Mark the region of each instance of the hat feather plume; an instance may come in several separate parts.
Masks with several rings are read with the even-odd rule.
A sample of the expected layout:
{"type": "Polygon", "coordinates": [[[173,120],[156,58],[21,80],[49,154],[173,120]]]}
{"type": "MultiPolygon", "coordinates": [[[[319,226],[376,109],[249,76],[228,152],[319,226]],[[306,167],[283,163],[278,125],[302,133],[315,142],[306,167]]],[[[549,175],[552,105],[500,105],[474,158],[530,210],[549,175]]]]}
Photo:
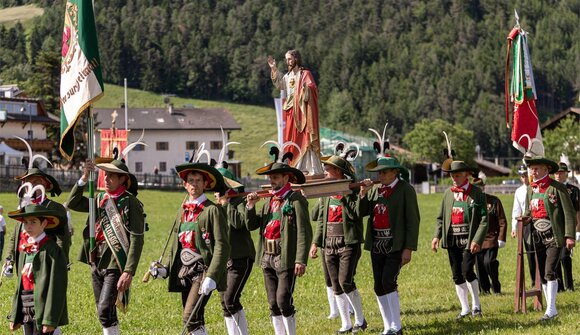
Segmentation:
{"type": "Polygon", "coordinates": [[[453,157],[455,154],[451,147],[451,142],[446,132],[444,130],[443,133],[445,137],[447,147],[448,148],[444,150],[444,155],[447,157],[445,158],[453,159],[453,157]]]}
{"type": "Polygon", "coordinates": [[[360,152],[360,148],[358,144],[354,143],[348,144],[348,145],[341,141],[340,141],[336,144],[335,149],[335,155],[340,157],[349,161],[353,161],[359,156],[360,152]]]}
{"type": "Polygon", "coordinates": [[[544,149],[543,143],[540,139],[536,138],[531,138],[528,134],[525,134],[521,135],[517,142],[520,143],[520,142],[523,138],[527,138],[528,142],[528,144],[524,156],[531,157],[535,155],[539,155],[541,156],[544,149]],[[541,152],[535,153],[537,152],[532,151],[534,143],[538,143],[540,148],[541,152]]]}
{"type": "Polygon", "coordinates": [[[276,162],[283,163],[285,159],[292,159],[294,155],[288,156],[285,154],[281,157],[280,158],[280,153],[284,151],[284,149],[285,149],[290,146],[294,146],[298,151],[301,156],[301,150],[299,146],[295,143],[291,141],[288,141],[281,144],[277,142],[272,140],[267,140],[269,141],[264,142],[261,147],[262,147],[267,144],[271,144],[273,145],[270,150],[269,154],[274,156],[274,161],[276,162]]]}
{"type": "Polygon", "coordinates": [[[389,141],[386,137],[386,130],[388,125],[387,121],[383,129],[382,137],[381,135],[378,131],[372,128],[368,128],[369,130],[370,131],[374,133],[377,137],[378,141],[373,143],[373,147],[378,154],[378,156],[386,155],[388,150],[390,149],[390,146],[389,141]]]}
{"type": "Polygon", "coordinates": [[[33,155],[32,149],[30,145],[27,141],[22,138],[18,136],[14,137],[20,140],[26,145],[28,152],[29,159],[28,164],[28,169],[32,169],[34,164],[35,159],[41,159],[45,161],[52,166],[52,164],[47,158],[42,155],[39,154],[33,155]]]}
{"type": "Polygon", "coordinates": [[[146,146],[148,145],[144,142],[143,143],[144,133],[144,128],[140,137],[137,141],[136,141],[128,145],[127,146],[121,153],[121,160],[123,160],[124,161],[130,151],[134,149],[137,145],[141,145],[146,146]]]}
{"type": "Polygon", "coordinates": [[[33,186],[30,182],[27,182],[22,184],[19,188],[17,193],[20,197],[20,208],[23,208],[28,205],[33,204],[32,200],[37,190],[41,192],[43,199],[45,196],[45,189],[43,185],[37,185],[33,186]],[[25,191],[22,193],[20,192],[25,191]]]}
{"type": "Polygon", "coordinates": [[[234,144],[241,144],[238,142],[227,142],[226,134],[224,131],[222,126],[220,126],[221,131],[222,135],[222,148],[218,157],[218,161],[216,163],[216,167],[219,168],[227,168],[227,162],[225,162],[225,156],[227,149],[228,146],[234,144]]]}
{"type": "Polygon", "coordinates": [[[205,142],[203,142],[198,149],[195,154],[193,158],[193,162],[198,164],[201,158],[201,157],[205,155],[207,159],[207,164],[210,164],[211,166],[211,156],[208,150],[206,149],[205,148],[205,142]]]}

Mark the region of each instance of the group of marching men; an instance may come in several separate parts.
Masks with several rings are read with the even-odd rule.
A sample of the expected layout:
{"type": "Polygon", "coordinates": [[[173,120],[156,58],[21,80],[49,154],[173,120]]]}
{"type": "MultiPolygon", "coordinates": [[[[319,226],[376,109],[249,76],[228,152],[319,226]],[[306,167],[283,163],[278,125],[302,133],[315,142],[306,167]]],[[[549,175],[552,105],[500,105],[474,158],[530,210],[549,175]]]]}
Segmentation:
{"type": "MultiPolygon", "coordinates": [[[[366,165],[366,171],[378,172],[378,183],[365,178],[352,193],[320,198],[309,212],[307,199],[295,188],[306,182],[305,174],[289,164],[293,157],[283,153],[284,144],[269,149],[275,161],[255,171],[259,175],[268,175],[271,191],[244,193],[221,155],[218,163],[210,163],[209,153],[200,150],[188,163],[175,166],[187,194],[179,210],[161,257],[150,265],[149,274],[154,278],[168,278],[168,291],[181,293],[183,309],[183,334],[207,334],[204,324],[204,309],[214,289],[219,292],[228,334],[248,334],[248,324],[240,298],[254,263],[262,270],[275,335],[296,334],[295,310],[292,297],[297,277],[304,275],[308,258],[316,258],[320,249],[331,304],[336,306],[329,317],[340,316],[341,324],[338,334],[357,333],[367,329],[360,296],[354,280],[362,244],[370,253],[376,298],[384,326],[382,334],[403,334],[397,279],[402,267],[411,261],[412,252],[417,250],[420,218],[416,192],[407,180],[409,173],[390,152],[388,142],[379,136],[377,158],[366,165]],[[259,228],[259,240],[256,247],[249,232],[259,228]],[[261,209],[255,208],[261,197],[266,200],[261,209]],[[207,198],[206,192],[214,192],[215,202],[207,198]],[[310,221],[316,221],[314,232],[310,221]],[[368,216],[365,230],[363,219],[368,216]]],[[[59,326],[68,324],[66,298],[68,253],[71,242],[65,207],[47,198],[45,192],[57,196],[61,191],[55,179],[34,166],[32,153],[28,170],[20,178],[23,184],[19,191],[20,207],[7,215],[17,221],[2,275],[18,274],[18,283],[9,320],[12,331],[22,326],[25,334],[59,334],[59,326]]],[[[88,212],[91,205],[96,207],[95,246],[91,249],[88,222],[83,234],[83,246],[79,260],[91,266],[92,285],[99,319],[105,335],[120,334],[117,308],[126,309],[131,284],[143,249],[145,225],[143,205],[137,198],[137,182],[124,162],[125,151],[119,157],[86,161],[82,176],[73,188],[66,205],[69,210],[88,212]],[[105,171],[105,191],[97,194],[92,205],[82,192],[95,167],[105,171]]],[[[457,319],[483,315],[479,299],[480,284],[485,292],[490,291],[489,276],[495,294],[501,290],[497,276],[497,249],[505,244],[505,216],[500,201],[483,193],[480,180],[470,181],[475,169],[450,156],[441,167],[450,174],[453,184],[444,194],[432,244],[434,252],[440,247],[447,249],[454,283],[461,306],[457,319]],[[478,272],[487,284],[479,283],[473,268],[478,257],[483,265],[478,272]],[[468,292],[473,299],[470,309],[468,292]]],[[[528,231],[527,242],[534,247],[547,306],[542,322],[556,317],[557,270],[561,255],[573,248],[580,229],[575,227],[578,199],[573,204],[566,186],[550,178],[549,174],[559,171],[559,165],[543,157],[525,156],[524,161],[531,180],[517,219],[528,231]]],[[[355,179],[355,171],[351,163],[357,152],[339,144],[334,155],[321,158],[328,179],[355,179]]]]}

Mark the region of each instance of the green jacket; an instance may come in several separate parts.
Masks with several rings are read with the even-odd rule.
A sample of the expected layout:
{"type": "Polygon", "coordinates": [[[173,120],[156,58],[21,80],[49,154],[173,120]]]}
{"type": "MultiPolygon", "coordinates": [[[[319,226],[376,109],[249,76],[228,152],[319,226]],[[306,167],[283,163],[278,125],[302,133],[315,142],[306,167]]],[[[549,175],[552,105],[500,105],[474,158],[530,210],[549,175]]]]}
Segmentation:
{"type": "MultiPolygon", "coordinates": [[[[389,221],[393,238],[392,252],[406,249],[417,251],[420,220],[420,214],[415,189],[408,183],[400,178],[388,199],[388,209],[389,221]]],[[[361,216],[369,215],[366,231],[364,247],[367,250],[372,250],[373,242],[373,230],[374,208],[378,201],[380,185],[375,185],[359,202],[361,216]]]]}
{"type": "MultiPolygon", "coordinates": [[[[42,246],[38,252],[34,257],[32,264],[32,269],[35,283],[34,288],[34,299],[35,319],[38,329],[42,329],[42,325],[46,325],[56,327],[68,324],[68,318],[66,296],[68,276],[67,263],[63,252],[52,239],[48,239],[42,246]]],[[[20,271],[15,271],[18,275],[17,289],[13,299],[12,310],[9,320],[17,324],[23,322],[22,304],[20,296],[22,291],[22,281],[20,271]]],[[[22,269],[25,261],[25,253],[20,253],[17,262],[19,268],[22,269]]]]}
{"type": "MultiPolygon", "coordinates": [[[[564,238],[570,238],[575,239],[575,228],[576,214],[568,192],[564,184],[562,184],[552,179],[544,195],[544,204],[552,225],[553,234],[555,238],[557,247],[561,247],[565,246],[564,238]]],[[[524,216],[531,216],[531,208],[530,204],[532,197],[532,187],[528,185],[527,192],[526,202],[528,205],[524,216]]],[[[530,237],[527,241],[531,242],[530,237]]]]}
{"type": "MultiPolygon", "coordinates": [[[[207,267],[207,271],[206,276],[212,278],[216,283],[218,291],[225,290],[227,283],[226,279],[227,263],[230,253],[230,245],[228,241],[227,221],[224,209],[207,200],[203,203],[204,207],[198,218],[198,224],[195,234],[197,251],[202,255],[204,263],[207,267]],[[202,234],[210,232],[205,240],[202,234]]],[[[179,242],[179,231],[183,209],[179,208],[178,224],[174,226],[172,247],[169,257],[169,273],[168,288],[169,292],[181,292],[183,288],[178,277],[179,271],[183,265],[180,258],[181,246],[179,242]]]]}
{"type": "MultiPolygon", "coordinates": [[[[144,217],[142,205],[138,199],[127,191],[119,197],[114,200],[126,228],[125,233],[128,234],[129,246],[126,263],[124,269],[119,269],[110,249],[107,244],[101,255],[98,255],[98,262],[97,267],[100,269],[116,269],[135,275],[144,244],[144,217]]],[[[83,196],[83,192],[84,186],[79,186],[77,182],[71,191],[68,202],[68,208],[80,212],[89,212],[89,199],[83,196]]],[[[88,264],[90,248],[89,241],[89,219],[87,218],[86,226],[83,232],[83,246],[79,257],[79,261],[88,264]]],[[[104,208],[98,207],[97,200],[98,195],[95,195],[96,223],[102,217],[106,215],[104,208]]]]}
{"type": "MultiPolygon", "coordinates": [[[[478,186],[471,185],[471,191],[466,201],[468,205],[470,218],[468,242],[465,249],[469,251],[472,241],[482,246],[484,240],[488,229],[487,208],[485,195],[478,186]]],[[[444,193],[439,214],[436,221],[436,226],[434,236],[440,240],[440,246],[447,249],[448,235],[451,224],[451,219],[454,197],[450,187],[444,193]]]]}
{"type": "MultiPolygon", "coordinates": [[[[342,218],[345,244],[359,244],[363,242],[363,229],[362,216],[359,215],[359,198],[357,194],[344,195],[340,200],[342,204],[342,218]]],[[[322,248],[325,248],[326,233],[326,229],[328,221],[328,210],[330,201],[330,197],[323,197],[318,200],[313,209],[312,212],[311,220],[317,223],[313,239],[313,243],[322,248]]]]}
{"type": "MultiPolygon", "coordinates": [[[[69,253],[71,242],[71,237],[67,222],[59,224],[59,226],[53,229],[48,229],[44,231],[49,237],[56,241],[57,245],[63,250],[68,265],[69,261],[69,253]]],[[[17,245],[22,227],[21,221],[15,224],[14,234],[10,238],[7,257],[16,260],[18,257],[17,245]]],[[[49,209],[59,212],[61,217],[67,218],[65,207],[61,204],[47,198],[40,204],[49,209]]]]}
{"type": "Polygon", "coordinates": [[[236,197],[230,199],[230,202],[222,206],[225,210],[228,224],[228,233],[230,248],[230,259],[236,259],[249,258],[254,261],[256,253],[254,243],[245,223],[245,211],[246,201],[244,197],[236,197]]]}
{"type": "MultiPolygon", "coordinates": [[[[293,268],[295,263],[307,264],[309,249],[312,242],[312,227],[309,219],[308,210],[308,201],[298,192],[290,191],[285,200],[282,207],[289,205],[293,214],[290,215],[282,213],[280,226],[281,238],[281,265],[282,269],[288,269],[293,268]]],[[[270,206],[269,198],[262,208],[260,214],[256,213],[255,207],[251,209],[246,209],[246,223],[249,230],[254,230],[260,228],[260,238],[257,250],[256,265],[261,267],[261,262],[264,252],[263,248],[264,242],[264,230],[268,222],[270,206]]]]}

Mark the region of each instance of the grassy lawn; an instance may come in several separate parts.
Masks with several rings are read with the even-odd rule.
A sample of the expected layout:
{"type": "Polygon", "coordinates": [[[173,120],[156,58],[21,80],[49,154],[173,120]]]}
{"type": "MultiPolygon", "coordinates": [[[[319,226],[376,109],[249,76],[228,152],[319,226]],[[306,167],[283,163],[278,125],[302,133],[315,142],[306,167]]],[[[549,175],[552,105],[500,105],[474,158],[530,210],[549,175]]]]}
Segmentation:
{"type": "MultiPolygon", "coordinates": [[[[230,149],[235,151],[235,159],[242,160],[242,177],[249,173],[254,176],[254,171],[269,161],[266,148],[259,148],[266,140],[277,140],[276,117],[273,102],[271,108],[223,102],[171,97],[171,101],[176,108],[181,108],[185,105],[192,105],[198,108],[217,107],[222,107],[228,110],[241,127],[241,131],[232,132],[231,141],[237,141],[242,145],[232,145],[230,149]]],[[[129,108],[148,107],[164,107],[163,97],[157,94],[135,89],[128,89],[128,104],[129,108]]],[[[105,84],[105,96],[95,103],[95,108],[117,108],[124,100],[123,87],[109,84],[105,84]]],[[[147,132],[144,140],[147,142],[147,132]]],[[[119,111],[122,118],[124,114],[119,111]]]]}
{"type": "MultiPolygon", "coordinates": [[[[430,195],[419,195],[422,223],[420,235],[419,250],[413,254],[412,262],[402,270],[399,279],[399,290],[401,297],[402,320],[406,334],[543,334],[577,334],[580,328],[578,294],[566,292],[558,295],[557,304],[560,317],[549,325],[541,325],[537,322],[543,313],[532,311],[525,315],[513,313],[513,298],[515,278],[516,242],[509,237],[506,248],[499,252],[500,272],[504,295],[500,296],[485,296],[481,298],[484,317],[458,323],[453,320],[460,309],[452,280],[446,251],[442,250],[435,254],[430,251],[430,243],[436,215],[441,198],[440,194],[430,195]]],[[[177,207],[184,194],[153,191],[143,191],[139,197],[145,205],[150,230],[146,235],[146,242],[139,269],[132,286],[132,301],[127,314],[120,315],[121,327],[124,334],[177,334],[181,329],[181,307],[179,295],[167,293],[166,281],[157,280],[144,285],[140,280],[150,261],[158,258],[175,215],[177,207]]],[[[297,310],[298,334],[332,334],[341,325],[339,320],[327,320],[328,309],[320,259],[309,262],[306,276],[297,280],[294,299],[297,310]]],[[[100,334],[100,327],[96,316],[88,266],[75,261],[69,274],[68,300],[70,324],[62,329],[67,334],[100,334]]],[[[262,276],[259,269],[255,267],[242,297],[252,334],[272,334],[262,276]]],[[[356,280],[363,300],[363,308],[369,324],[368,335],[382,332],[382,323],[372,288],[372,276],[369,253],[365,251],[359,264],[356,280]]],[[[224,334],[225,330],[218,295],[214,294],[206,309],[206,322],[210,334],[224,334]]],[[[15,287],[15,279],[5,279],[0,291],[0,315],[8,315],[15,287]]],[[[83,213],[73,213],[72,217],[75,230],[71,251],[72,259],[78,254],[80,246],[80,234],[87,218],[83,213]]],[[[0,193],[0,202],[7,211],[16,207],[16,197],[12,194],[0,193]]],[[[580,263],[575,256],[573,262],[576,283],[580,282],[580,263]]],[[[500,196],[505,208],[511,210],[512,196],[500,196]]],[[[63,203],[68,195],[64,194],[57,199],[63,203]]],[[[10,234],[14,223],[7,220],[10,234]]],[[[7,324],[1,333],[8,333],[7,324]]],[[[580,291],[580,285],[576,284],[576,289],[580,291]]]]}
{"type": "Polygon", "coordinates": [[[34,5],[26,5],[24,6],[12,7],[0,9],[0,24],[5,24],[8,28],[12,26],[18,22],[24,23],[34,17],[39,16],[43,14],[44,10],[34,5]]]}

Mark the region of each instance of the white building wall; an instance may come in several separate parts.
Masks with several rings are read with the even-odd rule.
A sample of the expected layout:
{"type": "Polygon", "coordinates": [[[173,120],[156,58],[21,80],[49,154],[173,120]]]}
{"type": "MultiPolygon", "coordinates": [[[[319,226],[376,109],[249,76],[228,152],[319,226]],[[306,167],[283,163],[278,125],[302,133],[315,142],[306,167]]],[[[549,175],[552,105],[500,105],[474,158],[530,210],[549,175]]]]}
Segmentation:
{"type": "MultiPolygon", "coordinates": [[[[0,137],[7,138],[11,138],[15,136],[18,136],[28,141],[28,132],[30,129],[30,124],[27,122],[23,129],[23,122],[6,122],[3,127],[0,128],[0,137]]],[[[46,130],[42,124],[32,123],[33,139],[39,139],[43,140],[47,138],[46,130]]]]}
{"type": "MultiPolygon", "coordinates": [[[[145,130],[144,142],[148,145],[144,151],[130,151],[128,159],[128,166],[131,171],[135,172],[136,163],[142,163],[142,173],[153,173],[155,167],[159,168],[161,162],[165,162],[167,167],[165,171],[159,171],[160,174],[170,175],[175,166],[187,162],[186,158],[191,156],[193,150],[186,150],[186,142],[191,141],[196,141],[200,144],[206,142],[205,147],[210,153],[211,157],[217,161],[219,156],[220,150],[210,150],[210,141],[222,141],[220,130],[168,130],[158,129],[156,130],[145,130]],[[169,150],[165,151],[160,151],[156,149],[156,142],[169,142],[169,150]]],[[[141,135],[141,130],[135,129],[129,132],[129,143],[135,142],[141,135]]],[[[100,139],[98,134],[96,141],[99,147],[97,152],[100,152],[100,139]]],[[[201,159],[205,162],[205,156],[201,159]]]]}

